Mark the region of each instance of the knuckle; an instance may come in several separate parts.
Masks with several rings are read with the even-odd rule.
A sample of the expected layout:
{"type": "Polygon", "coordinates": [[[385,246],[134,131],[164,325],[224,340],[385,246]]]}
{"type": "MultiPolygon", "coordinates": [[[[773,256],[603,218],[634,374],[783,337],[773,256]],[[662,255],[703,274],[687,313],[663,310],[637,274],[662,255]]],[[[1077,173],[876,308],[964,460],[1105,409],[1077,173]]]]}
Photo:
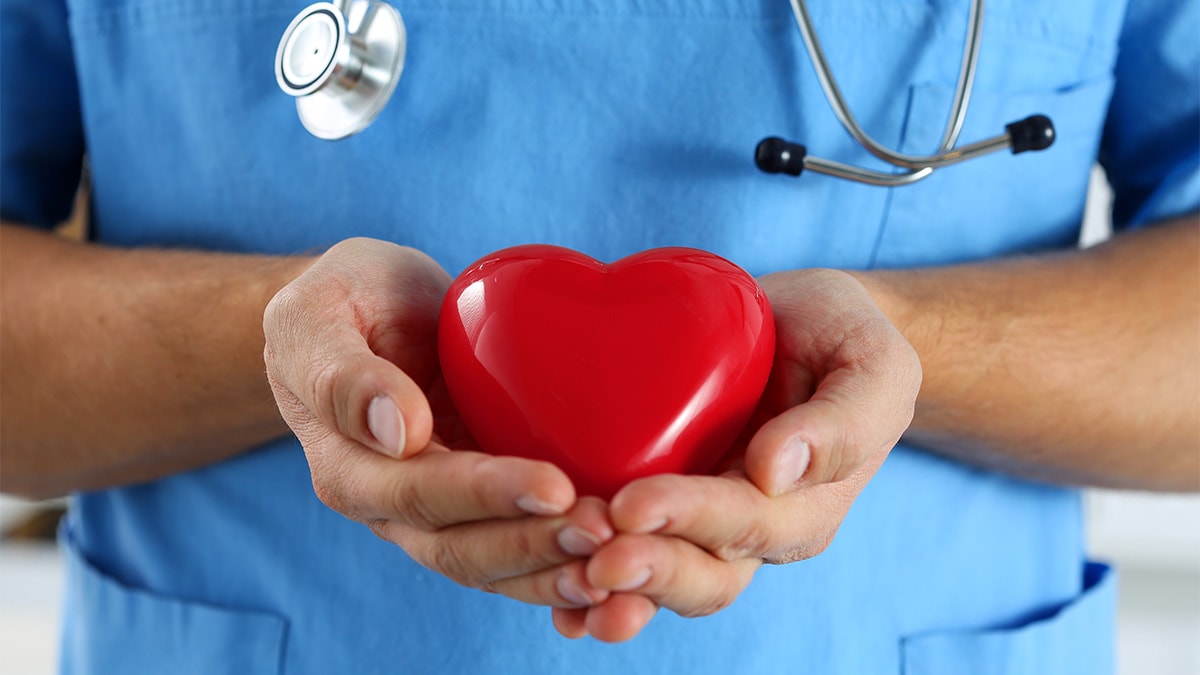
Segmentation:
{"type": "Polygon", "coordinates": [[[514,475],[517,465],[512,458],[483,455],[474,457],[470,463],[455,463],[453,475],[448,477],[457,485],[468,487],[466,491],[472,501],[471,506],[486,511],[494,498],[497,489],[514,475]]]}
{"type": "Polygon", "coordinates": [[[696,618],[708,616],[715,614],[729,607],[733,602],[736,597],[722,592],[713,595],[696,605],[688,608],[681,612],[677,612],[684,618],[696,618]]]}
{"type": "Polygon", "coordinates": [[[762,558],[757,558],[752,561],[722,564],[714,573],[710,574],[704,590],[698,593],[698,597],[677,613],[686,618],[692,618],[713,615],[730,607],[752,579],[754,572],[762,563],[762,558]]]}
{"type": "Polygon", "coordinates": [[[262,325],[267,353],[273,356],[287,354],[287,348],[301,341],[305,333],[303,328],[311,323],[314,310],[314,298],[321,293],[302,277],[279,290],[268,302],[262,313],[262,325]]]}
{"type": "Polygon", "coordinates": [[[336,361],[328,361],[318,366],[311,372],[308,382],[308,390],[309,400],[314,402],[317,407],[323,410],[330,411],[335,411],[336,391],[342,376],[342,369],[340,363],[336,361]]]}
{"type": "Polygon", "coordinates": [[[323,474],[314,472],[312,478],[314,492],[319,501],[329,508],[339,513],[347,514],[349,510],[349,503],[340,489],[338,484],[323,474]]]}
{"type": "Polygon", "coordinates": [[[324,453],[310,450],[307,454],[309,460],[312,483],[315,495],[324,505],[348,518],[364,523],[373,510],[370,505],[368,481],[365,476],[355,472],[352,464],[340,462],[324,453]]]}
{"type": "Polygon", "coordinates": [[[911,377],[918,385],[923,377],[923,365],[918,352],[913,345],[902,337],[899,341],[899,348],[902,349],[909,367],[908,372],[911,377]]]}
{"type": "Polygon", "coordinates": [[[695,618],[713,615],[729,607],[739,594],[740,589],[734,581],[731,566],[725,564],[720,574],[709,580],[712,585],[702,596],[689,602],[676,612],[685,618],[695,618]]]}
{"type": "MultiPolygon", "coordinates": [[[[853,464],[851,456],[859,451],[859,440],[856,433],[848,428],[838,433],[839,439],[830,452],[826,453],[826,464],[823,472],[829,482],[836,482],[846,477],[848,465],[853,464]]],[[[854,424],[854,428],[859,428],[859,424],[854,424]]]]}
{"type": "Polygon", "coordinates": [[[527,560],[535,560],[540,557],[540,547],[536,546],[534,542],[533,526],[522,526],[520,527],[515,527],[507,534],[506,548],[509,548],[514,553],[527,560]]]}
{"type": "Polygon", "coordinates": [[[263,315],[263,326],[269,342],[274,332],[286,324],[294,312],[299,296],[294,283],[286,285],[274,295],[265,307],[263,315]]]}
{"type": "Polygon", "coordinates": [[[356,357],[329,360],[318,364],[311,370],[306,390],[316,415],[325,423],[336,430],[343,437],[358,440],[362,437],[363,431],[355,420],[355,406],[356,400],[355,379],[361,379],[358,358],[356,357]]]}
{"type": "Polygon", "coordinates": [[[761,558],[764,551],[768,550],[769,536],[763,527],[758,523],[751,523],[734,533],[732,537],[712,551],[714,556],[725,562],[730,562],[746,558],[761,558]]]}
{"type": "Polygon", "coordinates": [[[279,369],[277,361],[278,357],[278,349],[270,333],[264,323],[264,336],[263,361],[267,375],[274,386],[275,382],[275,374],[279,369]]]}
{"type": "Polygon", "coordinates": [[[554,565],[570,559],[564,554],[558,553],[559,548],[553,536],[543,526],[532,525],[516,528],[509,536],[506,546],[511,546],[512,551],[522,559],[533,565],[540,567],[554,565]]]}
{"type": "Polygon", "coordinates": [[[263,312],[262,327],[264,340],[263,357],[265,368],[272,381],[278,381],[281,386],[288,387],[292,385],[282,380],[288,379],[292,372],[296,355],[301,338],[297,326],[297,317],[304,312],[298,306],[301,301],[299,292],[294,282],[278,292],[268,303],[263,312]]]}
{"type": "Polygon", "coordinates": [[[836,529],[825,529],[819,531],[802,547],[801,552],[804,559],[810,559],[822,554],[831,546],[836,534],[836,529]]]}
{"type": "Polygon", "coordinates": [[[433,508],[429,505],[429,500],[424,497],[420,491],[410,484],[405,483],[393,486],[391,490],[393,510],[400,518],[405,523],[420,530],[432,532],[441,528],[443,524],[433,508]]]}
{"type": "Polygon", "coordinates": [[[268,383],[271,388],[277,407],[283,419],[294,432],[303,439],[302,433],[306,432],[313,437],[319,436],[319,430],[307,428],[313,426],[309,421],[311,416],[301,400],[293,394],[283,383],[276,379],[272,373],[268,370],[268,383]]]}
{"type": "Polygon", "coordinates": [[[865,459],[869,446],[865,438],[867,430],[874,425],[861,410],[850,410],[851,422],[830,429],[828,438],[825,442],[812,445],[812,465],[809,475],[818,483],[832,484],[843,480],[853,473],[865,459]]]}
{"type": "Polygon", "coordinates": [[[428,552],[428,559],[427,566],[449,578],[459,584],[470,588],[481,589],[488,585],[493,580],[487,576],[467,559],[457,547],[441,542],[434,544],[428,552]]]}
{"type": "Polygon", "coordinates": [[[374,519],[365,523],[368,528],[377,538],[390,543],[396,543],[391,535],[387,526],[389,522],[384,519],[374,519]]]}
{"type": "Polygon", "coordinates": [[[887,361],[889,369],[896,381],[901,393],[905,394],[914,393],[920,386],[923,376],[923,369],[919,355],[913,346],[896,331],[894,340],[889,343],[887,353],[887,361]]]}
{"type": "Polygon", "coordinates": [[[824,529],[815,533],[806,540],[794,546],[785,552],[765,557],[764,561],[773,565],[786,564],[807,560],[817,557],[826,551],[832,543],[836,534],[836,529],[824,529]]]}

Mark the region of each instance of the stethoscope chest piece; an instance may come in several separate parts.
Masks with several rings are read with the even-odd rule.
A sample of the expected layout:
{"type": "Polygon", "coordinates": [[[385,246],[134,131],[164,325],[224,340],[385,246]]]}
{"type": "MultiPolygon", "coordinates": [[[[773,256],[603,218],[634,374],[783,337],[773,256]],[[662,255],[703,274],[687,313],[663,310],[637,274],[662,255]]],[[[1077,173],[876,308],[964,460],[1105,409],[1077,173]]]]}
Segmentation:
{"type": "Polygon", "coordinates": [[[363,130],[378,116],[392,95],[403,70],[406,48],[406,31],[400,15],[390,4],[376,0],[341,0],[335,3],[319,2],[304,8],[288,26],[277,49],[275,64],[276,79],[283,91],[296,98],[297,111],[305,128],[319,138],[336,140],[363,130]]]}

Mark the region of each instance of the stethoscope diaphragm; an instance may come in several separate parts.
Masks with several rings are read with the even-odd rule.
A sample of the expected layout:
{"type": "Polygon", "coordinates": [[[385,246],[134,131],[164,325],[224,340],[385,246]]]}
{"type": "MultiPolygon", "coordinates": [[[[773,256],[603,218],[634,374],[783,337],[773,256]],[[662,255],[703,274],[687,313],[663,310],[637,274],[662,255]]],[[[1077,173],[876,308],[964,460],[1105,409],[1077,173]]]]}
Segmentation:
{"type": "Polygon", "coordinates": [[[378,116],[392,95],[403,70],[406,48],[406,31],[399,12],[389,4],[376,0],[341,0],[337,3],[319,2],[304,8],[287,27],[277,49],[275,64],[276,79],[281,89],[295,98],[298,114],[305,128],[316,137],[332,140],[340,139],[363,130],[378,116]]]}
{"type": "MultiPolygon", "coordinates": [[[[398,10],[381,0],[335,0],[309,5],[296,16],[285,31],[276,53],[275,68],[278,85],[296,100],[297,111],[305,128],[320,139],[339,139],[363,130],[379,115],[393,93],[403,69],[406,49],[406,31],[398,10]]],[[[936,169],[1006,149],[1015,153],[1048,148],[1056,138],[1053,123],[1045,115],[1034,115],[1007,125],[1004,133],[961,146],[957,143],[969,103],[978,60],[985,0],[970,0],[963,57],[951,112],[941,144],[935,153],[927,156],[907,155],[885,147],[867,135],[851,113],[826,60],[804,0],[788,0],[821,87],[836,117],[855,140],[872,154],[899,169],[890,173],[813,156],[806,146],[776,137],[764,138],[755,148],[754,162],[763,172],[799,175],[805,170],[878,186],[909,185],[929,177],[936,169]]]]}

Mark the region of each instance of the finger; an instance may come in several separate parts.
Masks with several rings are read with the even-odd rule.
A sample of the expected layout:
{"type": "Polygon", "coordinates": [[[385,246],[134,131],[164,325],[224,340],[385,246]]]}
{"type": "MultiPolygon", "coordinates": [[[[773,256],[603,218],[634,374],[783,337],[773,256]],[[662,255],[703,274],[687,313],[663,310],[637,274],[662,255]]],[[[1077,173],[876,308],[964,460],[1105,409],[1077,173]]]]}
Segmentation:
{"type": "Polygon", "coordinates": [[[585,618],[585,627],[586,633],[603,642],[615,643],[630,640],[643,630],[653,618],[658,609],[654,602],[643,595],[630,593],[615,593],[599,605],[588,609],[585,618]]]}
{"type": "Polygon", "coordinates": [[[513,518],[525,515],[556,516],[566,513],[575,503],[574,487],[566,475],[551,463],[465,451],[451,451],[438,446],[399,462],[336,436],[329,436],[314,444],[306,444],[314,488],[319,498],[334,510],[361,522],[380,520],[396,521],[422,530],[433,531],[456,524],[499,518],[513,518]]]}
{"type": "Polygon", "coordinates": [[[529,604],[544,605],[559,608],[587,608],[603,601],[611,595],[607,590],[598,589],[588,583],[586,575],[586,563],[580,559],[557,566],[541,570],[519,577],[512,577],[493,582],[488,586],[490,590],[529,604]]]}
{"type": "Polygon", "coordinates": [[[778,498],[768,498],[742,474],[731,472],[719,477],[665,475],[648,477],[630,484],[615,496],[610,507],[611,522],[619,532],[670,535],[693,543],[720,560],[733,561],[745,558],[758,558],[775,564],[816,557],[830,544],[855,495],[869,476],[868,469],[863,476],[839,483],[812,486],[778,498]]]}
{"type": "Polygon", "coordinates": [[[587,608],[566,608],[554,607],[551,613],[553,625],[562,636],[571,639],[578,639],[587,635],[586,623],[588,612],[587,608]]]}
{"type": "MultiPolygon", "coordinates": [[[[634,592],[685,617],[707,616],[723,609],[733,602],[749,583],[753,575],[764,562],[759,558],[743,558],[731,561],[720,560],[701,548],[680,538],[655,535],[620,535],[589,559],[587,566],[587,580],[594,587],[618,593],[634,592]]],[[[589,623],[589,633],[598,637],[589,623]]]]}
{"type": "Polygon", "coordinates": [[[265,350],[264,355],[268,376],[284,417],[299,435],[310,422],[304,418],[309,414],[321,425],[386,455],[399,457],[415,453],[427,446],[432,430],[432,414],[421,388],[396,365],[372,352],[353,317],[340,316],[349,298],[332,298],[317,302],[305,296],[310,293],[335,293],[327,289],[314,289],[310,283],[300,282],[286,288],[273,298],[264,315],[265,350]],[[322,317],[312,315],[313,307],[328,305],[339,308],[322,317]]]}
{"type": "Polygon", "coordinates": [[[859,469],[868,459],[888,450],[895,444],[912,420],[915,399],[920,385],[920,365],[915,352],[890,325],[873,327],[876,334],[851,337],[841,348],[843,364],[827,374],[808,401],[787,410],[765,423],[750,440],[745,455],[745,472],[766,495],[774,496],[789,491],[801,482],[819,484],[843,480],[859,469]]]}
{"type": "Polygon", "coordinates": [[[465,586],[491,590],[528,603],[568,607],[587,606],[603,599],[607,594],[587,586],[583,564],[570,565],[579,558],[564,542],[564,532],[585,531],[587,536],[603,543],[612,537],[612,530],[603,519],[603,504],[584,501],[566,516],[555,518],[532,517],[504,520],[493,520],[456,526],[436,532],[427,532],[393,521],[374,521],[369,525],[375,534],[400,546],[417,562],[465,586]]]}
{"type": "MultiPolygon", "coordinates": [[[[269,375],[286,418],[290,408],[311,413],[322,424],[379,451],[398,456],[418,451],[426,446],[433,422],[419,385],[427,384],[436,368],[436,313],[450,277],[431,258],[414,250],[375,240],[351,239],[336,244],[306,272],[274,296],[264,313],[265,358],[269,375]],[[423,378],[415,384],[410,376],[415,372],[423,378]],[[399,362],[414,372],[403,373],[399,362]]],[[[290,424],[307,422],[302,414],[294,414],[290,424]]]]}
{"type": "Polygon", "coordinates": [[[619,532],[644,534],[655,533],[683,537],[724,560],[768,556],[777,534],[768,528],[780,520],[774,516],[777,507],[745,478],[671,475],[667,474],[647,478],[629,484],[614,497],[610,510],[613,524],[619,532]]]}

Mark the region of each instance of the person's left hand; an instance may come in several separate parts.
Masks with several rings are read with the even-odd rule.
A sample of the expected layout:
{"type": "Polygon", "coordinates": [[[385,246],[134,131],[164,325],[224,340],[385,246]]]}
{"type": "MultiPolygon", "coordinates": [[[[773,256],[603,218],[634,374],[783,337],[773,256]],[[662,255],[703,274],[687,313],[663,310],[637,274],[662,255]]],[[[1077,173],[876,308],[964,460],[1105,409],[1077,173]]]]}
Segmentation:
{"type": "Polygon", "coordinates": [[[911,422],[922,371],[915,351],[879,309],[862,284],[847,274],[825,269],[773,274],[762,279],[777,318],[777,352],[772,374],[745,446],[731,454],[731,468],[718,476],[659,475],[635,481],[621,490],[610,503],[610,517],[619,534],[595,553],[587,564],[587,581],[596,589],[610,592],[608,599],[588,608],[552,610],[555,628],[566,637],[592,636],[605,642],[631,639],[645,627],[661,605],[685,617],[709,615],[731,605],[763,563],[782,564],[818,556],[830,544],[847,511],[911,422]]]}

